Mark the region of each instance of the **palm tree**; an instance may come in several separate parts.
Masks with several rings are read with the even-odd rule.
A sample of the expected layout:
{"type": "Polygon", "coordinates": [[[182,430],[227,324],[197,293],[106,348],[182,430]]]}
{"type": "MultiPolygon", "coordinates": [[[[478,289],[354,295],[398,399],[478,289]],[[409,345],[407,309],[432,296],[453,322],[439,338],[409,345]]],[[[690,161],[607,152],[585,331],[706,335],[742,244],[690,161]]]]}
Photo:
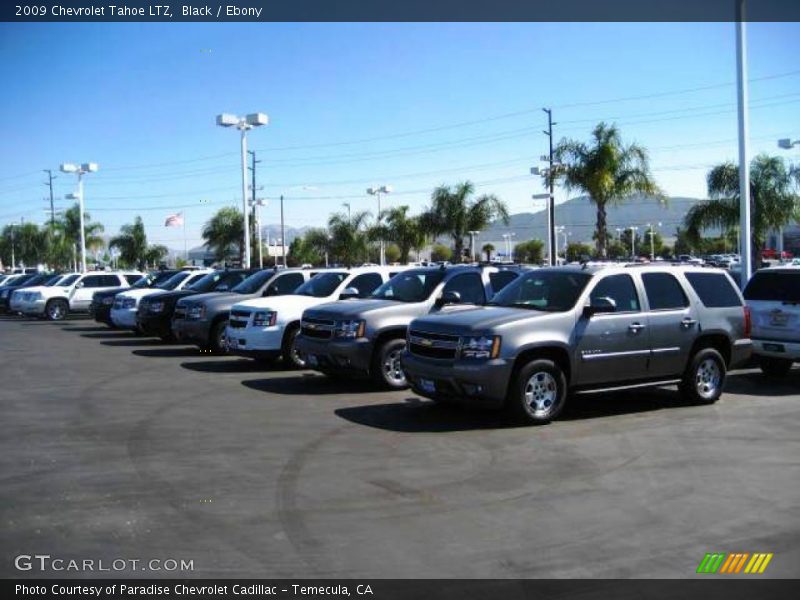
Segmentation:
{"type": "Polygon", "coordinates": [[[121,261],[125,264],[142,268],[147,260],[147,254],[148,248],[146,235],[143,223],[141,217],[137,216],[132,224],[125,224],[120,229],[120,233],[110,240],[109,247],[119,249],[121,261]]]}
{"type": "Polygon", "coordinates": [[[330,237],[329,244],[330,251],[337,261],[350,266],[362,261],[368,254],[369,246],[369,236],[367,231],[366,224],[371,214],[367,211],[362,211],[349,216],[345,213],[335,213],[330,216],[328,223],[328,228],[330,237]]]}
{"type": "Polygon", "coordinates": [[[425,244],[426,236],[419,217],[408,217],[409,207],[404,205],[384,210],[381,214],[382,224],[371,229],[370,236],[372,240],[382,239],[394,242],[400,250],[399,262],[406,264],[411,250],[425,244]]]}
{"type": "Polygon", "coordinates": [[[148,246],[143,257],[146,264],[154,268],[160,265],[169,252],[168,248],[163,245],[156,244],[148,246]]]}
{"type": "MultiPolygon", "coordinates": [[[[762,154],[752,160],[750,166],[750,189],[752,240],[751,250],[752,263],[757,269],[761,262],[760,251],[764,244],[769,230],[783,227],[789,222],[800,217],[800,196],[792,190],[793,173],[786,166],[782,158],[762,154]]],[[[707,175],[708,200],[699,202],[690,208],[684,220],[688,237],[694,241],[699,240],[703,229],[715,227],[727,230],[739,225],[739,167],[731,163],[724,163],[713,168],[707,175]]]]}
{"type": "Polygon", "coordinates": [[[486,261],[489,262],[491,261],[491,254],[495,251],[495,247],[492,243],[487,243],[482,246],[482,250],[486,255],[486,261]]]}
{"type": "MultiPolygon", "coordinates": [[[[596,207],[596,226],[595,237],[597,254],[605,259],[607,252],[607,220],[606,211],[608,205],[621,203],[635,194],[653,195],[659,203],[664,201],[664,197],[650,174],[647,154],[644,148],[636,144],[624,145],[618,129],[601,122],[594,128],[590,145],[572,140],[562,140],[553,151],[557,166],[551,175],[562,182],[567,191],[577,189],[587,194],[596,207]]],[[[548,175],[544,180],[549,183],[548,175]]]]}
{"type": "MultiPolygon", "coordinates": [[[[66,238],[76,244],[80,244],[80,211],[79,204],[75,203],[74,205],[65,211],[61,220],[60,224],[66,238]]],[[[91,222],[91,216],[88,212],[84,211],[84,231],[86,248],[89,249],[101,248],[104,244],[104,240],[100,235],[104,230],[103,224],[96,222],[91,222]]]]}
{"type": "Polygon", "coordinates": [[[424,231],[433,235],[447,234],[453,240],[454,260],[459,262],[463,260],[464,237],[468,236],[470,230],[484,230],[490,222],[499,218],[506,224],[510,221],[506,204],[490,193],[473,199],[474,185],[468,180],[453,187],[443,185],[436,188],[432,195],[432,207],[419,218],[424,231]]]}
{"type": "Polygon", "coordinates": [[[232,248],[237,248],[240,261],[243,261],[243,251],[244,221],[243,214],[238,209],[231,207],[224,207],[219,210],[205,225],[202,231],[202,236],[206,244],[214,253],[217,260],[222,261],[228,257],[232,248]]]}

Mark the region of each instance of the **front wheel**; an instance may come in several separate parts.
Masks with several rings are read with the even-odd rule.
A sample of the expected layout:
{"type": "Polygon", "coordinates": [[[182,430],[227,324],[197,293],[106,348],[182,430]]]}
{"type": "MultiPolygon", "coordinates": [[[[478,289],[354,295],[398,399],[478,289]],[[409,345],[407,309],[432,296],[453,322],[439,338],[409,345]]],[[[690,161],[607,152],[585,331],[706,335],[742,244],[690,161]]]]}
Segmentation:
{"type": "Polygon", "coordinates": [[[561,367],[551,360],[545,359],[535,359],[524,366],[520,369],[512,386],[508,400],[508,407],[514,416],[531,424],[545,424],[558,417],[564,408],[567,396],[567,379],[561,367]]]}
{"type": "Polygon", "coordinates": [[[792,367],[793,361],[790,359],[771,357],[759,357],[759,365],[762,372],[766,375],[776,377],[783,377],[787,375],[792,367]]]}
{"type": "Polygon", "coordinates": [[[227,353],[227,346],[225,341],[225,337],[228,320],[222,320],[213,325],[209,341],[209,350],[216,355],[221,355],[227,353]]]}
{"type": "Polygon", "coordinates": [[[306,362],[299,352],[296,346],[296,340],[300,330],[299,324],[291,325],[285,335],[282,350],[282,355],[284,363],[291,368],[302,369],[306,367],[306,362]]]}
{"type": "Polygon", "coordinates": [[[69,305],[67,301],[62,299],[53,299],[48,302],[45,309],[46,318],[51,321],[59,321],[65,319],[69,311],[69,305]]]}
{"type": "Polygon", "coordinates": [[[693,356],[680,384],[680,390],[685,397],[696,404],[711,404],[717,401],[721,395],[726,376],[726,367],[724,359],[718,351],[712,348],[702,348],[693,356]]]}
{"type": "Polygon", "coordinates": [[[404,339],[390,339],[377,348],[372,367],[372,372],[373,378],[378,385],[390,389],[399,390],[408,387],[406,377],[401,365],[401,356],[406,347],[406,343],[404,339]]]}

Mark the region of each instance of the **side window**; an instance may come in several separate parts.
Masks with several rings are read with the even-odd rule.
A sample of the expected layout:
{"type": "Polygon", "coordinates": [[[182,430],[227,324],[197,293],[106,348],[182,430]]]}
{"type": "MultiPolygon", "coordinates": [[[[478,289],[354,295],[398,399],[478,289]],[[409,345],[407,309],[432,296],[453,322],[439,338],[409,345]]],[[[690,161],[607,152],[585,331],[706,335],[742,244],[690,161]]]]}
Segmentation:
{"type": "Polygon", "coordinates": [[[518,273],[511,271],[499,271],[490,273],[489,277],[493,293],[497,293],[517,277],[518,273]]]}
{"type": "Polygon", "coordinates": [[[101,284],[102,287],[117,287],[125,285],[125,281],[121,278],[114,275],[107,275],[102,277],[103,280],[101,284]]]}
{"type": "Polygon", "coordinates": [[[661,310],[678,309],[688,307],[689,303],[681,285],[675,277],[668,273],[644,273],[642,278],[649,305],[651,310],[661,310]]]}
{"type": "Polygon", "coordinates": [[[367,273],[357,276],[348,284],[345,286],[348,288],[352,287],[359,291],[359,297],[363,298],[369,295],[383,283],[382,276],[378,273],[367,273]]]}
{"type": "Polygon", "coordinates": [[[711,308],[726,307],[737,307],[743,305],[728,276],[722,273],[706,273],[690,272],[685,274],[687,279],[699,297],[704,306],[711,308]]]}
{"type": "Polygon", "coordinates": [[[103,281],[105,276],[99,275],[90,275],[85,277],[82,281],[85,288],[91,288],[104,287],[103,281]]]}
{"type": "Polygon", "coordinates": [[[266,296],[274,296],[290,294],[305,281],[302,273],[286,273],[275,278],[267,287],[263,295],[266,296]]]}
{"type": "Polygon", "coordinates": [[[591,300],[604,297],[609,298],[615,302],[617,312],[623,312],[640,311],[640,306],[636,289],[631,276],[626,274],[621,274],[617,275],[611,275],[604,278],[597,284],[591,294],[591,300]]]}
{"type": "Polygon", "coordinates": [[[457,275],[444,285],[443,293],[453,291],[459,293],[462,303],[484,304],[486,300],[483,283],[479,274],[475,273],[467,273],[457,275]]]}
{"type": "Polygon", "coordinates": [[[206,275],[207,274],[203,273],[201,274],[197,274],[190,276],[186,282],[184,284],[184,288],[196,282],[206,276],[206,275]]]}
{"type": "Polygon", "coordinates": [[[128,285],[132,285],[138,281],[140,278],[141,280],[142,275],[136,274],[125,274],[124,277],[128,284],[128,285]]]}

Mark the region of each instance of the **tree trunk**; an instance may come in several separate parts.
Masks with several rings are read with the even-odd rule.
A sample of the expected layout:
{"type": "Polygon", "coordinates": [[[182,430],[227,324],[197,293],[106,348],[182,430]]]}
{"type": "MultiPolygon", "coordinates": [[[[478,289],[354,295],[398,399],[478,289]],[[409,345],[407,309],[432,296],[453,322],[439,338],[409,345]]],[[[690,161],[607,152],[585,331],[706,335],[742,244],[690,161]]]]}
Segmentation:
{"type": "Polygon", "coordinates": [[[463,240],[461,236],[453,236],[454,240],[454,244],[453,261],[451,262],[458,263],[463,262],[463,240]]]}
{"type": "Polygon", "coordinates": [[[603,259],[607,258],[607,241],[606,237],[607,227],[607,218],[605,204],[597,201],[596,206],[597,215],[596,220],[596,251],[599,257],[603,259]]]}

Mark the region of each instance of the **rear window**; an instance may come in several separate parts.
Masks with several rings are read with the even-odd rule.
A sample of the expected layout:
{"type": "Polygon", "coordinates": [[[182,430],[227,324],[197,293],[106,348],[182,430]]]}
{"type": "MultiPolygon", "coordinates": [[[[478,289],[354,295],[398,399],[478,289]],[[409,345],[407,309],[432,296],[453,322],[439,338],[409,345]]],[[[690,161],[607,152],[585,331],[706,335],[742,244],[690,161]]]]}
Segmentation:
{"type": "Polygon", "coordinates": [[[513,281],[518,275],[518,273],[511,271],[500,271],[496,272],[489,273],[489,278],[493,292],[496,293],[503,289],[507,285],[513,281]]]}
{"type": "Polygon", "coordinates": [[[747,285],[743,293],[746,300],[760,301],[800,302],[800,269],[796,272],[784,271],[766,271],[757,271],[747,285]]]}
{"type": "Polygon", "coordinates": [[[685,274],[685,275],[690,284],[699,297],[704,306],[712,308],[723,307],[734,307],[741,306],[741,301],[729,277],[722,273],[701,273],[694,272],[685,274]]]}

